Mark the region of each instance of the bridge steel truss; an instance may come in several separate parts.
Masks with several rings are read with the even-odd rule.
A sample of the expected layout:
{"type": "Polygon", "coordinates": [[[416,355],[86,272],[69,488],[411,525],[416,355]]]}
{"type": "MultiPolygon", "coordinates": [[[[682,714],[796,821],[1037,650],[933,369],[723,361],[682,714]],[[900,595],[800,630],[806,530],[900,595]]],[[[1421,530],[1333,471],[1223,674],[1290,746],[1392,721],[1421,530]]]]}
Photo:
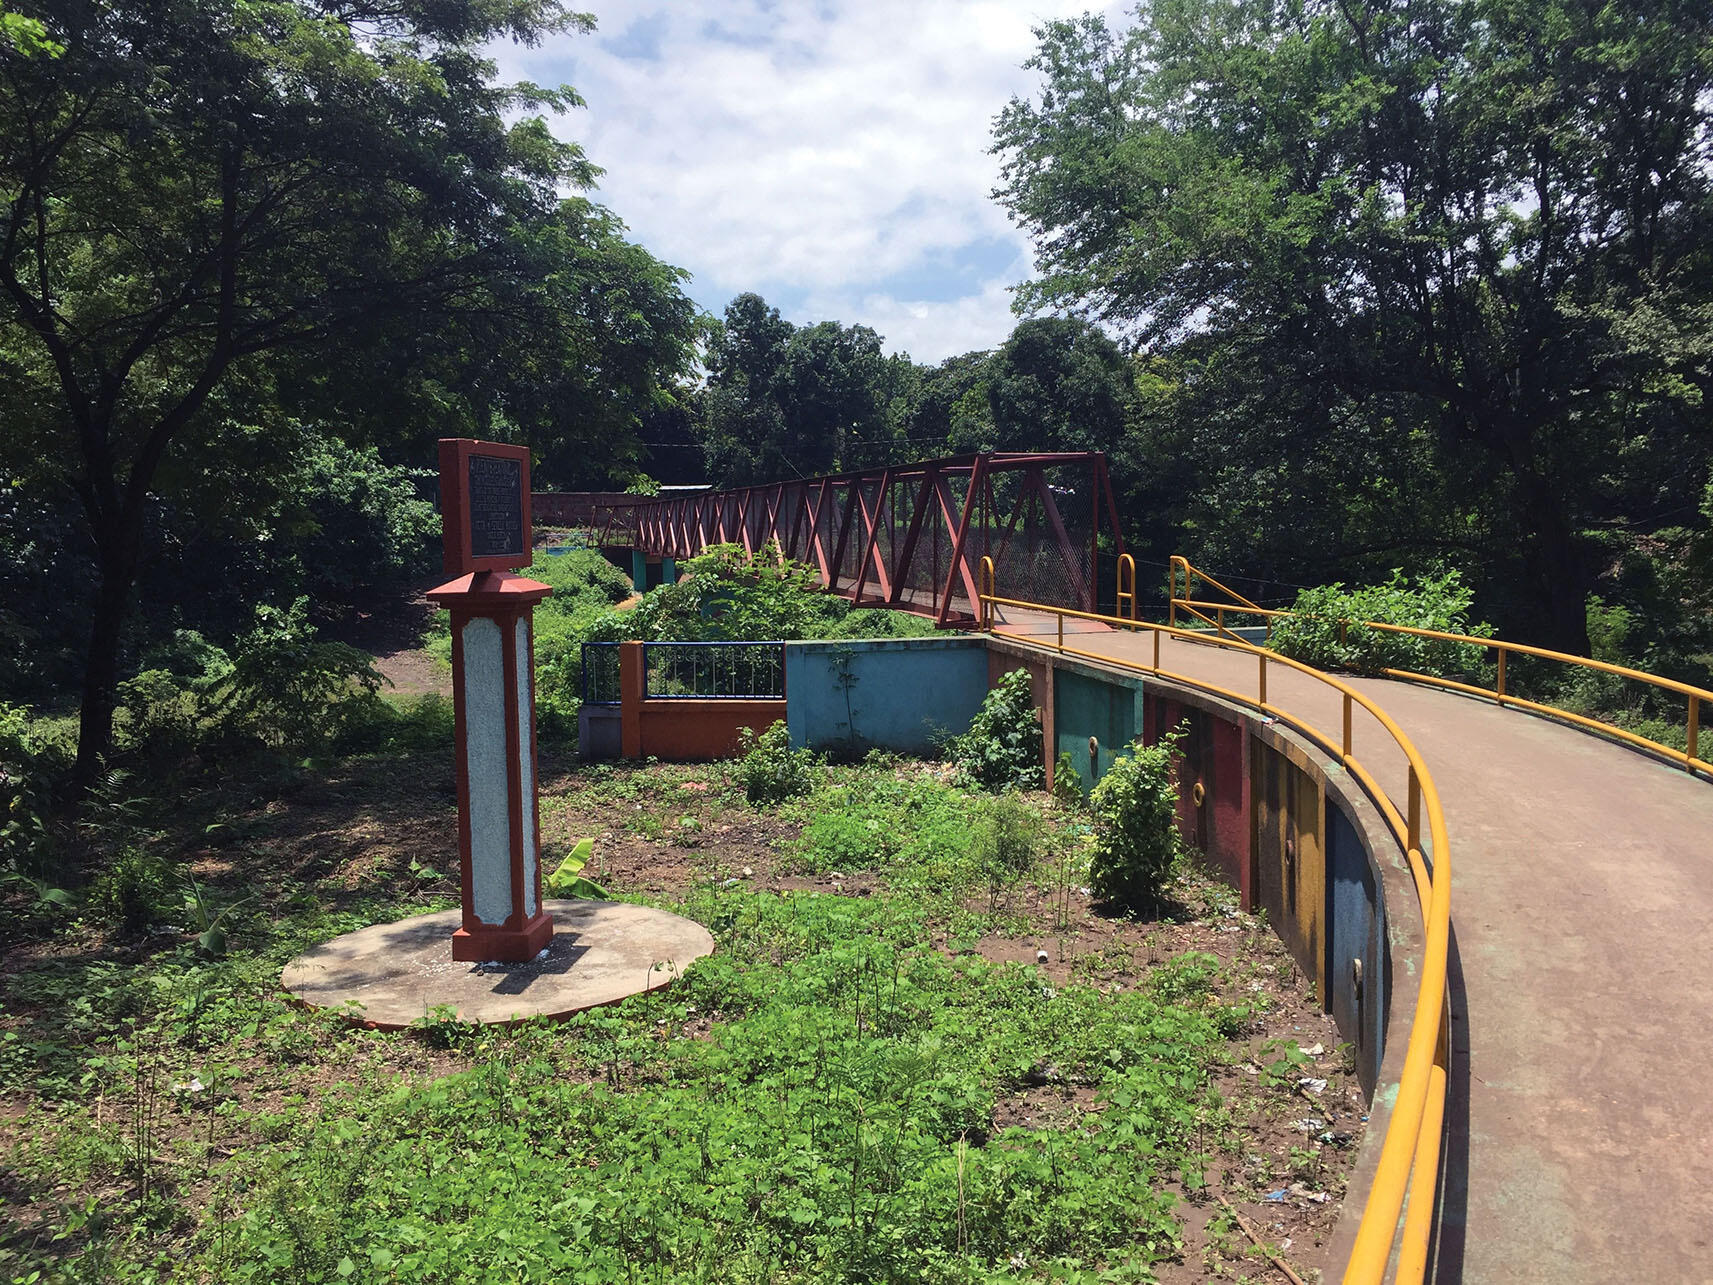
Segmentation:
{"type": "Polygon", "coordinates": [[[815,566],[826,589],[859,605],[893,607],[929,616],[941,627],[974,624],[980,619],[978,568],[984,556],[993,558],[999,579],[1014,595],[1085,611],[1096,611],[1101,535],[1108,535],[1113,556],[1124,552],[1104,453],[991,453],[960,456],[792,481],[763,484],[643,504],[635,510],[635,546],[647,554],[675,558],[690,557],[713,544],[737,543],[752,555],[776,541],[781,555],[815,566]]]}

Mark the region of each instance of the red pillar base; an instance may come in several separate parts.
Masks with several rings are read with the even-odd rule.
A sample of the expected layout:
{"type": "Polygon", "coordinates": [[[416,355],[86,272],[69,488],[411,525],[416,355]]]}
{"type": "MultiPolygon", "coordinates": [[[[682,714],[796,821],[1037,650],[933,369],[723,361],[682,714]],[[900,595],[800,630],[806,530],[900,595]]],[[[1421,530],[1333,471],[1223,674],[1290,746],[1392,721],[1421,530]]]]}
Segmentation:
{"type": "Polygon", "coordinates": [[[464,926],[454,932],[452,940],[452,958],[459,962],[525,962],[533,958],[548,946],[553,934],[553,920],[544,910],[539,912],[520,927],[477,925],[473,928],[464,926]]]}

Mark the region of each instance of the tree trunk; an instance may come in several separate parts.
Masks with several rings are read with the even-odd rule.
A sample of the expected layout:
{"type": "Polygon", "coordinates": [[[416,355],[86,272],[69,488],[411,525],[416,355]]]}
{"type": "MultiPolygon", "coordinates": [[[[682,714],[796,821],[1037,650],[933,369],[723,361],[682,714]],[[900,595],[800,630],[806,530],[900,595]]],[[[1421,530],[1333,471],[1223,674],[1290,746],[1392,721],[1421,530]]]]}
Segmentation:
{"type": "Polygon", "coordinates": [[[141,529],[135,530],[95,530],[100,579],[92,617],[80,712],[80,729],[73,783],[80,795],[95,782],[111,749],[122,636],[137,571],[141,529]]]}
{"type": "Polygon", "coordinates": [[[1587,629],[1586,600],[1591,584],[1584,552],[1567,521],[1563,504],[1549,483],[1535,477],[1519,477],[1519,498],[1528,533],[1524,537],[1523,557],[1538,615],[1530,621],[1525,642],[1580,656],[1590,656],[1591,648],[1587,629]]]}

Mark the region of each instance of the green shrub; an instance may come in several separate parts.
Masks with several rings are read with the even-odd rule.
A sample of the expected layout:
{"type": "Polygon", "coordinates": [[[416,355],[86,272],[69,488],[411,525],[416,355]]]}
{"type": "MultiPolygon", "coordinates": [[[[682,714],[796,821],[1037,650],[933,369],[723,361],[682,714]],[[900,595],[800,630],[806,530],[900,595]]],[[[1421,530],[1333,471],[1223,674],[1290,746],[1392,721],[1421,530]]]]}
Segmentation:
{"type": "Polygon", "coordinates": [[[375,447],[350,445],[332,432],[309,429],[295,461],[297,474],[286,513],[289,538],[282,543],[294,554],[296,582],[319,602],[354,603],[391,586],[402,586],[428,569],[436,559],[440,522],[435,504],[418,493],[418,479],[431,476],[428,471],[383,463],[375,447]]]}
{"type": "Polygon", "coordinates": [[[182,901],[170,868],[160,857],[146,850],[132,849],[121,852],[92,881],[89,892],[90,902],[122,936],[139,936],[150,926],[178,910],[182,901]]]}
{"type": "Polygon", "coordinates": [[[850,613],[847,601],[822,593],[817,572],[808,565],[779,557],[778,546],[771,542],[752,554],[736,544],[713,545],[681,564],[681,580],[651,590],[631,609],[601,618],[589,637],[604,641],[642,640],[655,641],[767,640],[824,638],[850,613]]]}
{"type": "Polygon", "coordinates": [[[1175,824],[1177,790],[1172,778],[1173,761],[1178,755],[1179,734],[1175,733],[1148,747],[1136,742],[1114,762],[1091,793],[1090,804],[1095,823],[1090,875],[1093,894],[1130,912],[1157,908],[1177,868],[1181,847],[1175,824]]]}
{"type": "Polygon", "coordinates": [[[830,639],[865,639],[918,637],[929,636],[935,633],[934,623],[925,617],[902,611],[880,608],[858,608],[851,611],[818,636],[830,639]]]}
{"type": "Polygon", "coordinates": [[[76,826],[84,846],[87,864],[97,872],[89,888],[89,899],[94,908],[123,935],[140,935],[153,923],[177,913],[182,905],[181,888],[172,868],[155,850],[153,838],[141,821],[146,800],[131,793],[131,777],[120,768],[103,773],[84,798],[76,826]]]}
{"type": "Polygon", "coordinates": [[[197,691],[167,669],[146,669],[118,685],[118,717],[116,721],[116,739],[122,748],[142,755],[157,763],[189,752],[195,747],[201,722],[201,701],[197,691]]]}
{"type": "Polygon", "coordinates": [[[231,671],[209,688],[209,719],[223,735],[239,739],[254,739],[272,747],[305,750],[326,748],[356,721],[372,721],[382,679],[368,654],[345,644],[318,641],[307,619],[307,600],[301,597],[288,609],[258,606],[254,628],[235,642],[231,671]]]}
{"type": "Polygon", "coordinates": [[[758,737],[748,728],[743,730],[740,746],[742,753],[736,774],[745,791],[746,799],[753,805],[774,804],[812,792],[815,784],[817,757],[807,748],[793,750],[785,721],[776,721],[758,737]]]}
{"type": "Polygon", "coordinates": [[[632,580],[596,550],[577,549],[553,555],[538,551],[531,564],[522,574],[551,586],[555,593],[536,608],[537,620],[545,616],[570,616],[591,606],[604,609],[628,598],[632,592],[632,580]]]}
{"type": "Polygon", "coordinates": [[[1084,802],[1084,788],[1080,773],[1075,767],[1072,755],[1068,750],[1060,753],[1055,762],[1052,791],[1055,801],[1065,808],[1080,808],[1084,802]]]}
{"type": "Polygon", "coordinates": [[[1482,675],[1487,650],[1476,645],[1451,643],[1362,627],[1363,622],[1385,623],[1478,637],[1492,636],[1492,626],[1467,619],[1473,596],[1456,571],[1411,580],[1397,570],[1384,585],[1348,588],[1339,583],[1300,591],[1289,616],[1274,619],[1270,644],[1276,652],[1319,668],[1370,674],[1396,669],[1443,677],[1482,675]],[[1340,622],[1347,622],[1341,639],[1340,622]]]}
{"type": "Polygon", "coordinates": [[[0,702],[0,872],[39,873],[43,870],[49,838],[46,820],[49,811],[52,783],[68,765],[39,734],[24,707],[0,702]]]}
{"type": "Polygon", "coordinates": [[[1015,792],[1006,792],[986,802],[971,838],[971,854],[976,868],[987,881],[991,901],[997,901],[1000,893],[1013,884],[1034,866],[1043,837],[1042,817],[1015,792]]]}
{"type": "Polygon", "coordinates": [[[997,880],[1008,883],[1023,875],[1033,866],[1042,836],[1041,818],[1035,810],[1015,794],[1003,794],[986,802],[972,839],[979,866],[997,880]]]}
{"type": "Polygon", "coordinates": [[[1020,668],[1004,675],[984,699],[967,732],[949,742],[950,756],[963,779],[988,790],[1041,788],[1044,777],[1042,763],[1043,743],[1039,718],[1033,702],[1029,671],[1020,668]]]}

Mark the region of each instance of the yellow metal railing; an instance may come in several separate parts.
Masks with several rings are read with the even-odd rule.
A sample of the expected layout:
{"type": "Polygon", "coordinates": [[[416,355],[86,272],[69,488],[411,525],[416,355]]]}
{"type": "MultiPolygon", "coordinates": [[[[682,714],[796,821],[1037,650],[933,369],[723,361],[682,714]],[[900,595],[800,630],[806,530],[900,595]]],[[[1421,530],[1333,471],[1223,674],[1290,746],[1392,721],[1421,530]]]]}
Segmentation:
{"type": "Polygon", "coordinates": [[[1117,562],[1115,604],[1115,610],[1117,614],[1133,620],[1137,618],[1136,576],[1136,565],[1132,555],[1125,553],[1120,555],[1117,562]]]}
{"type": "Polygon", "coordinates": [[[1232,636],[1223,627],[1215,638],[1184,628],[997,597],[992,560],[983,557],[979,578],[981,626],[991,632],[996,608],[1011,608],[1057,616],[1056,654],[1135,669],[1252,708],[1296,729],[1333,755],[1370,796],[1407,857],[1423,916],[1425,943],[1418,994],[1392,1114],[1344,1278],[1345,1285],[1380,1285],[1395,1243],[1398,1249],[1397,1283],[1417,1285],[1424,1277],[1433,1226],[1447,1079],[1448,1039],[1447,968],[1450,922],[1450,849],[1439,794],[1424,760],[1404,732],[1375,702],[1340,679],[1232,636]],[[1167,637],[1212,644],[1256,657],[1258,691],[1253,697],[1161,666],[1161,639],[1167,637]],[[1342,696],[1342,735],[1332,736],[1300,716],[1267,701],[1268,665],[1297,670],[1342,696]],[[1403,753],[1408,765],[1407,797],[1402,811],[1353,752],[1353,712],[1358,706],[1371,714],[1403,753]],[[1148,664],[1065,646],[1067,618],[1153,635],[1152,663],[1148,664]]]}
{"type": "MultiPolygon", "coordinates": [[[[1703,702],[1713,705],[1713,691],[1615,664],[1523,644],[1374,621],[1339,620],[1341,639],[1351,626],[1485,648],[1496,654],[1496,679],[1492,689],[1407,670],[1382,669],[1384,676],[1429,685],[1495,700],[1501,706],[1519,708],[1564,721],[1660,755],[1694,774],[1700,772],[1713,776],[1713,765],[1699,756],[1700,719],[1703,702]],[[1611,723],[1545,703],[1525,699],[1507,691],[1507,661],[1511,655],[1526,655],[1637,681],[1686,699],[1686,749],[1680,750],[1611,723]]],[[[1231,635],[1225,624],[1226,614],[1260,616],[1267,621],[1270,635],[1272,620],[1297,613],[1259,607],[1178,556],[1172,556],[1169,573],[1169,620],[1174,624],[1180,610],[1215,628],[1222,637],[1231,635]],[[1206,584],[1235,600],[1228,603],[1200,601],[1192,596],[1196,580],[1206,584]],[[1178,594],[1178,577],[1183,575],[1184,595],[1178,594]]]]}

